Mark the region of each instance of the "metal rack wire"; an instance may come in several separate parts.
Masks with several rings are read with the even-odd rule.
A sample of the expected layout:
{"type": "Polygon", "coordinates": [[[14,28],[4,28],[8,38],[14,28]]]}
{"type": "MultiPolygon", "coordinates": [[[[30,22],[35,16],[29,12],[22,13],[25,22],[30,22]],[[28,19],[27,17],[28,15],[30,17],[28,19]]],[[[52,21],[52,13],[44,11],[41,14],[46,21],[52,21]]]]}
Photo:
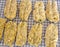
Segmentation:
{"type": "MultiPolygon", "coordinates": [[[[42,42],[40,46],[38,47],[45,47],[44,37],[46,29],[46,27],[51,23],[47,20],[43,23],[44,27],[43,25],[43,31],[42,42]]],[[[4,8],[6,0],[0,0],[0,17],[5,18],[4,13],[4,8]]],[[[33,19],[32,12],[29,17],[27,22],[28,24],[28,33],[29,31],[34,23],[35,23],[33,19]]],[[[58,47],[60,47],[60,22],[57,23],[59,31],[58,35],[59,35],[57,46],[58,47]]],[[[21,21],[18,16],[19,15],[18,12],[20,10],[17,10],[16,16],[17,15],[15,19],[12,20],[16,22],[19,23],[21,21]]],[[[60,0],[57,0],[58,8],[60,14],[60,8],[59,10],[60,6],[60,0]]],[[[31,0],[32,4],[32,8],[33,7],[35,2],[37,1],[41,1],[39,0],[31,0]]],[[[6,47],[8,46],[4,46],[3,43],[3,39],[0,43],[0,47],[6,47]]],[[[32,46],[27,43],[25,43],[27,44],[22,47],[35,47],[33,46],[32,46]]],[[[46,6],[47,1],[48,0],[42,0],[46,6]]],[[[17,0],[18,4],[20,3],[20,0],[17,0]]],[[[14,43],[14,46],[15,47],[18,47],[16,46],[15,45],[14,43]]]]}

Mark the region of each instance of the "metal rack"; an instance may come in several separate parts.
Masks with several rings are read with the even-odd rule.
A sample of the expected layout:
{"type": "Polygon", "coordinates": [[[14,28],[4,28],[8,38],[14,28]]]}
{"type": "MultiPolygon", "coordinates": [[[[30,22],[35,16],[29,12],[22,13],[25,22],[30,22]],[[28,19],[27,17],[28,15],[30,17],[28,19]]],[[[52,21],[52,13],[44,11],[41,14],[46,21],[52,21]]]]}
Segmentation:
{"type": "MultiPolygon", "coordinates": [[[[47,20],[43,23],[44,27],[43,25],[43,31],[42,42],[40,46],[38,47],[45,47],[44,34],[45,36],[46,27],[51,23],[47,20]]],[[[6,0],[0,0],[0,17],[5,18],[4,13],[4,8],[6,0]]],[[[27,22],[28,24],[28,33],[29,31],[34,23],[35,23],[33,19],[32,13],[31,13],[27,22]]],[[[59,34],[57,45],[57,47],[60,47],[60,22],[57,23],[57,24],[59,31],[58,36],[59,34]]],[[[17,15],[15,19],[12,20],[16,22],[18,23],[21,22],[21,21],[18,16],[19,15],[18,12],[20,10],[17,10],[17,14],[15,15],[17,15]]],[[[60,0],[57,0],[59,13],[60,13],[60,0]]],[[[41,1],[39,0],[31,0],[32,4],[32,8],[33,7],[35,2],[37,1],[41,1]]],[[[2,41],[0,43],[0,47],[6,47],[8,46],[4,46],[3,43],[3,38],[2,41]]],[[[32,46],[27,43],[25,43],[27,44],[22,47],[35,47],[33,46],[32,46]]],[[[47,1],[48,0],[42,0],[46,6],[47,1]]],[[[20,0],[17,0],[18,4],[20,3],[20,0]]],[[[15,44],[12,46],[16,47],[18,46],[15,46],[15,44]]],[[[8,21],[9,21],[9,20],[8,19],[8,21]]]]}

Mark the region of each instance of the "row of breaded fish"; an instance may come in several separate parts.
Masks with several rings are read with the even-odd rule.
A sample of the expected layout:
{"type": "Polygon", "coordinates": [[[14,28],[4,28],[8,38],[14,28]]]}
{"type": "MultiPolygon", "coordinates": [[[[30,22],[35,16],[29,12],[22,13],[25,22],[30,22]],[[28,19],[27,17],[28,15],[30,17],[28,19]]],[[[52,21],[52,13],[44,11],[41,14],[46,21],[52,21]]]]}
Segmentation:
{"type": "MultiPolygon", "coordinates": [[[[27,22],[20,22],[18,25],[14,22],[10,21],[6,23],[6,19],[0,18],[0,41],[2,38],[3,32],[4,30],[4,45],[13,46],[11,45],[15,42],[15,45],[18,46],[23,46],[27,41],[28,39],[28,43],[31,45],[33,45],[37,47],[41,44],[42,40],[42,34],[43,30],[42,32],[43,28],[43,25],[39,23],[35,24],[31,27],[31,29],[29,33],[26,32],[28,32],[27,29],[28,27],[27,22]],[[28,38],[27,36],[28,34],[28,38]],[[15,40],[16,40],[17,41],[15,41],[15,40]]],[[[46,29],[45,38],[44,36],[45,40],[45,43],[46,47],[56,47],[56,46],[58,39],[58,29],[57,25],[53,24],[52,24],[48,25],[48,27],[46,29]]]]}
{"type": "MultiPolygon", "coordinates": [[[[46,5],[46,12],[45,9],[43,1],[36,1],[36,3],[34,5],[33,11],[32,10],[32,4],[30,0],[21,0],[19,7],[19,16],[21,20],[27,21],[30,13],[33,12],[33,17],[33,19],[37,22],[42,22],[46,20],[46,18],[51,22],[57,23],[59,20],[59,14],[57,5],[57,1],[54,0],[52,3],[51,0],[48,0],[47,4],[46,5]]],[[[17,7],[17,1],[15,0],[6,0],[6,3],[4,11],[4,16],[11,20],[15,18],[16,17],[17,7]]]]}

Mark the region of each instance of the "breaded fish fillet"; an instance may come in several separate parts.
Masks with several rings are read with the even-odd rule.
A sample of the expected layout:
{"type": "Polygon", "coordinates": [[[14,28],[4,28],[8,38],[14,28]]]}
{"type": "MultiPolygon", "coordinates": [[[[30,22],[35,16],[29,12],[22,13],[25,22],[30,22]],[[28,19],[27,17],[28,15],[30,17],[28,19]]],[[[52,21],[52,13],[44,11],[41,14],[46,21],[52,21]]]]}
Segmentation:
{"type": "Polygon", "coordinates": [[[57,25],[53,24],[52,24],[48,25],[48,26],[46,30],[45,39],[45,43],[46,47],[56,47],[56,46],[58,39],[58,29],[57,25]]]}
{"type": "Polygon", "coordinates": [[[17,28],[17,24],[14,22],[11,21],[7,22],[5,26],[4,39],[4,45],[6,45],[11,46],[14,42],[16,36],[17,28]]]}
{"type": "Polygon", "coordinates": [[[20,5],[20,9],[19,7],[20,13],[19,11],[19,16],[21,20],[27,21],[30,13],[31,13],[32,9],[32,4],[30,0],[21,0],[20,5]]]}
{"type": "Polygon", "coordinates": [[[42,36],[42,24],[37,24],[33,25],[28,35],[28,43],[31,45],[36,45],[34,46],[38,47],[39,44],[41,44],[42,36]]]}
{"type": "Polygon", "coordinates": [[[37,1],[34,6],[33,15],[33,19],[37,22],[42,22],[46,20],[45,12],[44,8],[44,4],[41,0],[41,2],[37,1]]]}
{"type": "Polygon", "coordinates": [[[18,25],[18,30],[16,39],[16,43],[14,43],[18,46],[22,46],[26,43],[27,39],[27,23],[25,22],[20,22],[18,25]]]}
{"type": "Polygon", "coordinates": [[[5,25],[5,24],[7,20],[8,19],[0,18],[0,41],[2,38],[3,32],[5,25]]]}
{"type": "Polygon", "coordinates": [[[4,10],[4,16],[11,20],[15,18],[16,16],[17,5],[17,1],[15,0],[6,0],[6,4],[4,10]]]}

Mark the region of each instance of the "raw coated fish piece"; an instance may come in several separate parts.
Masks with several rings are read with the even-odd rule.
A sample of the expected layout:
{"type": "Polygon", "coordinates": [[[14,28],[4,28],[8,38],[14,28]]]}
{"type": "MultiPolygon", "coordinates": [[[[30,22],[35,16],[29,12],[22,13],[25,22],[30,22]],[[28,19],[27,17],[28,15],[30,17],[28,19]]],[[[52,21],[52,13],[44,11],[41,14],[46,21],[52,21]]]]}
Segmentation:
{"type": "Polygon", "coordinates": [[[16,39],[16,43],[14,43],[18,46],[22,46],[26,43],[27,39],[27,23],[25,22],[20,22],[18,25],[18,30],[16,39]]]}
{"type": "Polygon", "coordinates": [[[48,0],[48,2],[46,6],[46,15],[47,19],[51,22],[57,23],[59,20],[59,14],[57,4],[56,0],[55,2],[54,0],[53,3],[49,1],[51,0],[48,0]]]}
{"type": "Polygon", "coordinates": [[[4,37],[4,45],[6,45],[11,46],[14,42],[16,36],[17,30],[17,24],[14,22],[11,21],[7,22],[5,26],[4,37]]]}
{"type": "Polygon", "coordinates": [[[4,16],[11,20],[15,18],[16,17],[17,5],[17,1],[15,0],[6,0],[6,4],[4,10],[4,16]]]}
{"type": "Polygon", "coordinates": [[[5,24],[7,20],[8,19],[2,18],[0,18],[0,41],[2,38],[3,32],[5,25],[5,24]]]}
{"type": "Polygon", "coordinates": [[[39,44],[41,44],[42,38],[42,24],[37,24],[33,25],[28,35],[28,43],[31,45],[36,45],[34,46],[38,47],[39,44]]]}
{"type": "Polygon", "coordinates": [[[58,39],[58,29],[57,25],[53,24],[49,24],[47,28],[46,29],[45,39],[45,43],[46,47],[56,47],[56,46],[58,39]]]}
{"type": "Polygon", "coordinates": [[[20,9],[19,7],[20,13],[19,11],[19,16],[21,20],[27,21],[30,13],[31,13],[32,9],[32,4],[30,0],[21,0],[20,5],[20,9]]]}
{"type": "Polygon", "coordinates": [[[41,2],[37,1],[34,6],[33,15],[33,19],[37,22],[42,22],[46,20],[45,12],[44,8],[44,4],[41,0],[41,2]]]}

